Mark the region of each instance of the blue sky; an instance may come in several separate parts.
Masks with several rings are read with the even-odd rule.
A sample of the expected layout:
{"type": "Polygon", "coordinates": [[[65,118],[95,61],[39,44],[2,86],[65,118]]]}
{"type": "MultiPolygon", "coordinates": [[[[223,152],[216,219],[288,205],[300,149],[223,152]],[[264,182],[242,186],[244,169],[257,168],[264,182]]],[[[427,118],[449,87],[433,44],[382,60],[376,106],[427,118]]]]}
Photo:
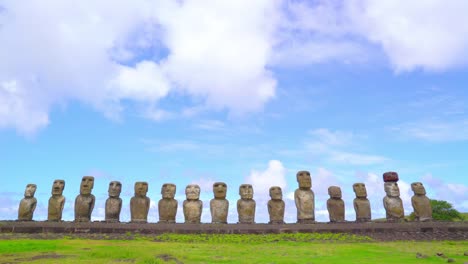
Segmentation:
{"type": "Polygon", "coordinates": [[[354,220],[352,183],[365,182],[375,219],[384,216],[382,173],[392,170],[400,173],[400,187],[405,210],[411,212],[409,183],[422,181],[430,198],[448,200],[460,211],[468,212],[468,67],[468,22],[465,15],[468,10],[466,1],[411,3],[403,1],[168,1],[85,1],[75,4],[55,0],[22,2],[0,0],[0,169],[0,219],[16,219],[18,206],[27,183],[36,183],[38,204],[34,219],[45,220],[53,179],[66,180],[64,220],[73,220],[73,205],[82,175],[96,176],[94,192],[97,199],[92,219],[102,220],[109,181],[116,180],[123,182],[123,221],[129,221],[129,204],[135,181],[149,181],[150,221],[156,221],[161,184],[168,182],[176,183],[179,205],[178,222],[184,221],[181,209],[186,184],[196,183],[201,186],[204,205],[203,222],[210,222],[209,201],[212,197],[212,182],[227,182],[230,205],[229,222],[237,222],[236,202],[240,183],[253,183],[257,205],[257,222],[267,222],[268,187],[275,185],[282,186],[286,208],[286,222],[295,222],[295,209],[292,194],[297,187],[295,173],[300,170],[311,171],[318,220],[327,221],[326,203],[328,186],[341,186],[346,205],[346,220],[354,220]]]}

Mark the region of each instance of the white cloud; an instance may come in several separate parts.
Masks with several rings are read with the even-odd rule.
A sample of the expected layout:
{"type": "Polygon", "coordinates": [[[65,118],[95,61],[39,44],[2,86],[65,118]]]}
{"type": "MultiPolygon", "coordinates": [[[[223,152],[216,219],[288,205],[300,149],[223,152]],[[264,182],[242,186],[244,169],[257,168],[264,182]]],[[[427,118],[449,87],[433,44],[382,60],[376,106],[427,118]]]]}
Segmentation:
{"type": "Polygon", "coordinates": [[[427,120],[412,122],[404,123],[390,128],[391,130],[399,133],[403,136],[409,138],[422,140],[426,141],[437,142],[462,141],[468,140],[468,120],[463,119],[461,120],[427,120]]]}
{"type": "Polygon", "coordinates": [[[329,162],[338,164],[361,165],[370,165],[383,163],[389,159],[379,155],[373,155],[357,153],[348,149],[357,148],[356,145],[363,137],[350,132],[338,131],[331,131],[327,129],[321,128],[308,132],[312,137],[306,141],[306,146],[307,150],[315,155],[319,156],[329,162]]]}
{"type": "Polygon", "coordinates": [[[280,161],[276,160],[270,160],[267,169],[263,171],[252,170],[249,176],[245,179],[246,183],[253,184],[255,192],[259,195],[269,195],[269,188],[273,186],[278,186],[282,188],[284,193],[286,185],[286,181],[287,182],[285,177],[286,173],[286,169],[280,161]]]}

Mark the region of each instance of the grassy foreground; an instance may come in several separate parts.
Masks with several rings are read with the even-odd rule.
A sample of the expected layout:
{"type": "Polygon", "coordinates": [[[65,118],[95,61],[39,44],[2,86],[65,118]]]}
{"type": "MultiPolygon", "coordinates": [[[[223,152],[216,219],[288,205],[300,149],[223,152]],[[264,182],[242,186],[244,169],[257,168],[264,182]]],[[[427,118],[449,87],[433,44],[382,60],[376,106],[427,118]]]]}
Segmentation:
{"type": "Polygon", "coordinates": [[[435,252],[443,252],[448,258],[452,258],[458,263],[468,262],[468,257],[463,255],[468,249],[468,241],[424,242],[372,242],[369,238],[343,234],[281,234],[259,235],[186,235],[169,234],[155,237],[143,237],[132,240],[102,240],[72,239],[68,238],[51,240],[25,239],[16,239],[0,240],[0,263],[315,263],[447,263],[447,259],[435,256],[435,252]],[[415,257],[418,252],[428,257],[420,259],[415,257]]]}

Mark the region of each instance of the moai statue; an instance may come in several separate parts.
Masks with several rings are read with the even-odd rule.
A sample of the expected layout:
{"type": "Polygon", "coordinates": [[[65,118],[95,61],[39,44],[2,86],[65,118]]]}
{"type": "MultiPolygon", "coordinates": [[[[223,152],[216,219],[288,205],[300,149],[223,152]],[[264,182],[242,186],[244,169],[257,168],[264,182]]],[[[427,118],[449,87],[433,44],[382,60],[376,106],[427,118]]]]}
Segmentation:
{"type": "Polygon", "coordinates": [[[196,224],[200,223],[203,206],[203,202],[199,200],[200,192],[200,188],[198,185],[194,184],[190,184],[186,186],[185,192],[186,196],[186,200],[183,203],[183,209],[184,213],[185,223],[192,223],[196,224]]]}
{"type": "Polygon", "coordinates": [[[120,197],[122,186],[121,182],[117,181],[111,181],[109,185],[108,192],[109,197],[106,201],[105,208],[105,221],[108,222],[120,222],[120,216],[122,205],[122,200],[120,197]]]}
{"type": "Polygon", "coordinates": [[[421,182],[415,182],[411,184],[412,192],[413,190],[414,194],[411,199],[416,221],[422,221],[420,222],[431,221],[432,219],[432,209],[429,198],[426,195],[426,193],[425,188],[421,182]]]}
{"type": "Polygon", "coordinates": [[[269,224],[285,224],[284,220],[285,204],[283,200],[282,199],[282,192],[281,188],[277,186],[274,186],[269,189],[269,194],[271,198],[268,202],[268,209],[269,217],[270,219],[269,224]]]}
{"type": "Polygon", "coordinates": [[[344,202],[342,199],[342,193],[340,187],[336,186],[330,186],[328,189],[328,194],[330,195],[330,199],[327,200],[327,209],[329,213],[329,216],[330,222],[344,222],[345,220],[345,209],[344,202]]]}
{"type": "Polygon", "coordinates": [[[364,183],[357,183],[353,184],[353,192],[355,192],[356,196],[356,197],[353,202],[354,207],[356,214],[356,222],[370,222],[371,220],[371,209],[369,200],[367,198],[367,193],[366,188],[364,183]]]}
{"type": "Polygon", "coordinates": [[[95,196],[91,193],[94,186],[94,176],[83,176],[80,186],[80,194],[76,197],[75,202],[75,222],[90,222],[92,212],[94,208],[95,200],[95,196]]]}
{"type": "Polygon", "coordinates": [[[227,187],[226,183],[222,182],[215,182],[213,185],[214,200],[213,198],[210,202],[210,210],[212,219],[212,223],[223,224],[227,224],[227,219],[229,207],[229,201],[226,199],[227,187]]]}
{"type": "Polygon", "coordinates": [[[35,209],[37,204],[37,200],[34,196],[35,193],[37,188],[36,184],[27,184],[24,194],[24,197],[20,202],[18,213],[18,221],[32,221],[33,215],[35,209]]]}
{"type": "Polygon", "coordinates": [[[161,189],[162,199],[160,199],[158,203],[159,221],[161,223],[175,223],[176,216],[178,204],[177,200],[174,199],[176,191],[176,185],[171,183],[163,184],[161,189]]]}
{"type": "Polygon", "coordinates": [[[399,188],[397,182],[399,180],[397,172],[387,172],[383,174],[384,184],[386,195],[383,200],[384,207],[386,211],[386,217],[388,222],[399,222],[404,220],[404,210],[402,201],[400,197],[400,193],[399,188]]]}
{"type": "Polygon", "coordinates": [[[131,199],[130,203],[131,215],[131,222],[136,223],[147,223],[147,219],[150,205],[150,200],[147,196],[148,188],[148,182],[136,182],[134,187],[135,195],[131,199]]]}
{"type": "Polygon", "coordinates": [[[63,193],[65,185],[65,181],[64,180],[56,179],[58,180],[54,180],[51,193],[52,195],[49,200],[48,205],[48,216],[47,221],[61,221],[62,219],[62,215],[64,206],[66,199],[63,195],[63,193]]]}
{"type": "Polygon", "coordinates": [[[314,197],[315,199],[314,193],[311,189],[312,184],[311,183],[311,177],[309,171],[299,171],[296,176],[299,184],[299,188],[295,192],[294,194],[297,211],[297,223],[315,223],[315,217],[314,212],[315,206],[314,197]]]}
{"type": "Polygon", "coordinates": [[[242,198],[237,201],[238,223],[245,224],[251,224],[255,223],[255,215],[256,203],[254,199],[253,201],[253,192],[254,194],[253,188],[251,184],[241,184],[239,188],[239,193],[241,197],[242,198]]]}

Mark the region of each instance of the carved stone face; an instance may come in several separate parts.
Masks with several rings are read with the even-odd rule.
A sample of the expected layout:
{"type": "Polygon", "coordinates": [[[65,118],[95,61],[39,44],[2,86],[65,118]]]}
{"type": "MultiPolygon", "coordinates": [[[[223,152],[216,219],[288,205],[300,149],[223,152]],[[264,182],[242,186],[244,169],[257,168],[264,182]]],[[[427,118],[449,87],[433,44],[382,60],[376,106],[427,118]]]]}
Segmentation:
{"type": "Polygon", "coordinates": [[[358,198],[365,198],[367,197],[367,193],[366,188],[364,183],[356,183],[354,184],[353,185],[353,190],[358,198]]]}
{"type": "Polygon", "coordinates": [[[415,182],[411,184],[412,191],[417,195],[425,195],[426,193],[426,192],[425,188],[421,182],[415,182]]]}
{"type": "Polygon", "coordinates": [[[52,188],[52,195],[56,195],[58,196],[63,194],[63,191],[65,186],[65,182],[66,181],[57,179],[58,180],[54,180],[52,188]]]}
{"type": "Polygon", "coordinates": [[[242,199],[246,199],[248,200],[253,199],[253,188],[251,184],[241,184],[239,188],[239,193],[242,199]]]}
{"type": "Polygon", "coordinates": [[[37,188],[36,184],[27,184],[24,195],[25,197],[30,198],[34,197],[35,192],[37,188]]]}
{"type": "Polygon", "coordinates": [[[217,182],[213,184],[213,189],[214,197],[220,199],[225,199],[226,197],[227,189],[227,185],[223,182],[217,182]]]}
{"type": "Polygon", "coordinates": [[[189,184],[188,186],[187,184],[185,191],[187,201],[188,200],[198,200],[199,198],[200,192],[200,188],[198,185],[194,184],[189,184]]]}
{"type": "Polygon", "coordinates": [[[274,186],[269,189],[269,194],[272,200],[282,200],[282,192],[281,188],[277,186],[274,186]]]}
{"type": "Polygon", "coordinates": [[[174,199],[176,191],[176,185],[174,184],[169,183],[165,183],[164,185],[163,183],[161,190],[162,198],[169,199],[174,199]]]}
{"type": "Polygon", "coordinates": [[[87,195],[91,194],[92,188],[93,190],[94,182],[94,177],[92,176],[84,176],[82,179],[80,187],[80,194],[83,195],[87,195]]]}
{"type": "Polygon", "coordinates": [[[142,197],[146,197],[146,196],[148,189],[148,183],[146,182],[136,182],[134,188],[135,192],[135,196],[142,197]]]}
{"type": "Polygon", "coordinates": [[[387,195],[387,196],[392,197],[399,197],[400,195],[400,193],[398,185],[396,182],[386,182],[384,185],[385,191],[387,195]]]}
{"type": "Polygon", "coordinates": [[[116,198],[118,198],[120,196],[122,185],[119,181],[111,181],[109,185],[108,191],[109,197],[116,198]]]}
{"type": "Polygon", "coordinates": [[[342,197],[342,193],[340,187],[336,186],[331,186],[328,188],[328,192],[331,198],[340,198],[342,197]]]}
{"type": "Polygon", "coordinates": [[[299,171],[296,176],[297,180],[299,184],[299,187],[305,189],[310,189],[312,186],[310,173],[307,171],[299,171]]]}

